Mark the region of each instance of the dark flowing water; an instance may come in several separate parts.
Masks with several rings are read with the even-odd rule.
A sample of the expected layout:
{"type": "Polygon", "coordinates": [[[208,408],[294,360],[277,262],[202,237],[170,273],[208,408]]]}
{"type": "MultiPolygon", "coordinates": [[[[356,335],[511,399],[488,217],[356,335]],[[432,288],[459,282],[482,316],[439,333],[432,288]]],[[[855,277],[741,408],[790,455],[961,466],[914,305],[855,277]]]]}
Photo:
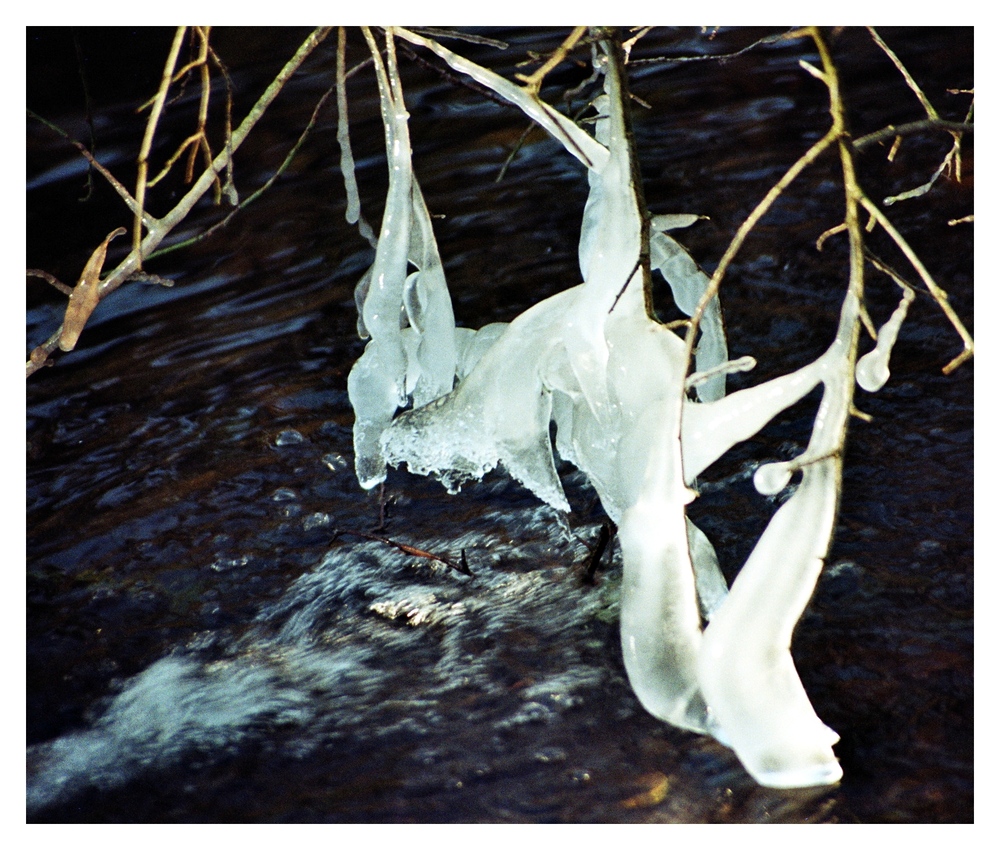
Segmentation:
{"type": "MultiPolygon", "coordinates": [[[[365,537],[379,521],[378,499],[355,482],[345,377],[360,352],[352,290],[372,253],[346,222],[333,110],[329,104],[299,156],[271,190],[212,239],[149,264],[176,286],[127,285],[100,306],[76,349],[27,383],[27,818],[34,821],[961,822],[973,816],[973,364],[940,374],[961,345],[929,297],[919,296],[899,337],[886,389],[856,401],[874,420],[852,423],[840,517],[827,568],[792,645],[797,665],[820,717],[839,732],[844,779],[837,787],[799,791],[762,790],[719,743],[667,727],[644,712],[627,685],[617,638],[618,552],[593,588],[579,580],[603,517],[581,476],[564,470],[573,513],[564,519],[498,473],[452,498],[437,484],[395,470],[388,479],[385,537],[457,560],[464,550],[473,577],[365,537]]],[[[586,187],[582,167],[540,133],[531,134],[500,183],[492,182],[527,121],[404,60],[415,168],[433,215],[460,325],[507,320],[541,298],[577,282],[576,244],[586,187]]],[[[797,64],[819,59],[800,41],[760,48],[733,60],[633,68],[636,135],[652,212],[696,212],[711,217],[681,237],[711,270],[738,225],[773,182],[829,126],[824,88],[797,64]]],[[[843,216],[837,163],[831,155],[806,172],[746,243],[722,290],[733,357],[752,353],[761,365],[732,388],[801,366],[829,344],[846,281],[844,240],[836,236],[818,253],[813,242],[843,216]]],[[[92,248],[127,217],[103,185],[83,204],[85,170],[76,154],[42,125],[28,123],[27,263],[74,282],[92,248]]],[[[802,450],[816,405],[800,403],[705,473],[692,513],[714,542],[731,580],[774,510],[748,480],[756,464],[802,450]]],[[[102,64],[104,42],[122,34],[83,30],[76,35],[88,74],[99,157],[128,184],[144,121],[132,111],[155,87],[171,31],[141,32],[130,41],[129,72],[102,64]]],[[[943,179],[927,196],[888,209],[971,329],[973,313],[972,224],[946,224],[973,211],[973,145],[963,144],[963,183],[943,179]]],[[[333,78],[332,38],[296,76],[236,158],[236,185],[245,196],[274,172],[333,78]]],[[[834,43],[856,134],[923,117],[919,104],[865,33],[851,30],[834,43]]],[[[963,118],[972,81],[972,29],[884,31],[944,118],[963,118]]],[[[28,104],[83,140],[88,134],[72,33],[28,30],[28,104]]],[[[304,33],[219,31],[216,49],[230,64],[241,116],[304,33]]],[[[374,83],[364,72],[350,82],[353,137],[365,212],[377,224],[386,179],[374,83]]],[[[910,138],[890,164],[881,148],[860,158],[861,177],[875,199],[923,184],[949,147],[949,136],[910,138]]],[[[633,57],[732,52],[766,31],[664,30],[639,43],[633,57]]],[[[554,48],[565,32],[511,31],[509,52],[462,44],[455,49],[510,75],[526,49],[554,48]]],[[[27,342],[34,347],[57,327],[62,297],[29,280],[27,342]]],[[[191,131],[193,89],[166,117],[160,159],[191,131]]],[[[898,299],[893,283],[871,275],[870,310],[881,323],[898,299]]],[[[206,204],[177,234],[191,235],[220,216],[206,204]]],[[[876,234],[870,246],[911,278],[904,261],[876,234]]],[[[554,72],[549,97],[586,74],[554,72]]],[[[365,56],[355,33],[350,57],[365,56]]]]}

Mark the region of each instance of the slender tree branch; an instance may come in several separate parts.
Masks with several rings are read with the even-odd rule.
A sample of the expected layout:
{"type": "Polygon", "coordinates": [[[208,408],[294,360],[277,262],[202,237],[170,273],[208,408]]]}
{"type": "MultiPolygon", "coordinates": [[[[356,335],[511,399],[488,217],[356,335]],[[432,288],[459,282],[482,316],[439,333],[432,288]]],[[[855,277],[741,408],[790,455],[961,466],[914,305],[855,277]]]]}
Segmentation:
{"type": "Polygon", "coordinates": [[[841,131],[839,127],[834,125],[796,161],[767,193],[739,228],[731,241],[711,278],[708,286],[691,318],[686,336],[688,362],[693,352],[699,324],[710,301],[717,295],[723,278],[729,266],[749,234],[785,189],[797,178],[800,173],[836,141],[841,131]]]}
{"type": "Polygon", "coordinates": [[[533,95],[537,95],[545,76],[562,62],[587,31],[587,26],[579,26],[574,28],[571,33],[542,66],[530,75],[514,74],[517,78],[523,82],[525,90],[533,95]]]}
{"type": "Polygon", "coordinates": [[[206,230],[188,239],[170,245],[153,252],[147,259],[157,258],[168,253],[199,243],[225,227],[239,213],[265,193],[287,169],[304,143],[315,125],[318,115],[326,101],[333,92],[332,88],[325,92],[315,106],[309,121],[297,140],[280,165],[267,181],[251,194],[236,205],[222,220],[217,222],[206,230]]]}
{"type": "Polygon", "coordinates": [[[182,221],[210,187],[217,176],[228,164],[231,158],[288,80],[316,47],[327,36],[330,27],[315,29],[307,38],[267,88],[233,134],[231,149],[220,152],[213,161],[211,168],[206,170],[170,212],[157,221],[141,244],[140,252],[132,251],[100,286],[103,297],[123,283],[126,277],[139,266],[139,254],[149,256],[175,226],[182,221]]]}
{"type": "MultiPolygon", "coordinates": [[[[144,216],[143,220],[148,221],[148,234],[96,288],[100,300],[104,298],[141,270],[142,260],[149,257],[168,234],[183,220],[212,185],[221,171],[228,167],[235,152],[290,78],[329,32],[329,26],[314,29],[271,83],[232,135],[231,144],[214,158],[210,168],[206,169],[194,184],[169,213],[159,219],[144,216]]],[[[63,332],[61,324],[51,338],[35,349],[26,364],[26,375],[30,376],[47,362],[48,355],[55,349],[63,332]]]]}
{"type": "Polygon", "coordinates": [[[853,141],[853,147],[859,151],[888,139],[932,131],[940,130],[952,133],[972,134],[975,126],[971,123],[947,121],[931,118],[896,126],[890,125],[877,131],[861,136],[853,141]]]}
{"type": "MultiPolygon", "coordinates": [[[[96,170],[104,177],[128,207],[130,211],[136,214],[140,213],[140,208],[131,194],[114,176],[108,169],[104,167],[84,145],[70,136],[61,128],[29,109],[27,114],[55,132],[73,145],[90,164],[96,170]]],[[[148,213],[143,212],[143,220],[148,228],[154,220],[148,213]]]]}
{"type": "Polygon", "coordinates": [[[141,247],[143,218],[141,213],[144,207],[147,184],[148,159],[159,118],[164,105],[186,29],[182,26],[177,28],[164,68],[159,89],[154,99],[138,157],[137,179],[135,196],[138,209],[136,213],[133,229],[133,252],[136,256],[137,268],[141,268],[142,258],[141,247]]]}
{"type": "Polygon", "coordinates": [[[910,88],[921,103],[929,119],[935,120],[939,118],[938,113],[915,80],[894,52],[889,47],[873,27],[867,26],[866,28],[874,41],[885,53],[899,71],[910,88]]]}
{"type": "Polygon", "coordinates": [[[917,254],[875,203],[863,195],[860,200],[865,208],[893,240],[909,261],[962,340],[964,350],[942,369],[943,373],[949,374],[974,355],[974,341],[962,322],[950,305],[947,293],[937,285],[917,254]]]}
{"type": "Polygon", "coordinates": [[[42,270],[30,268],[26,270],[26,276],[39,278],[47,282],[65,295],[72,295],[73,288],[61,282],[54,276],[49,273],[42,270]]]}

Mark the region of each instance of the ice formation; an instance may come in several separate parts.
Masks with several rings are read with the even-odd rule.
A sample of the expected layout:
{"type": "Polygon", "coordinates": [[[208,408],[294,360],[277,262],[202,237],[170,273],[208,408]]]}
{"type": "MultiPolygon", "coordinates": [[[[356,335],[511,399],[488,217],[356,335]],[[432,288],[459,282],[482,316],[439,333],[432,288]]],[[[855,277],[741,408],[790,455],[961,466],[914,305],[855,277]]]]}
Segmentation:
{"type": "MultiPolygon", "coordinates": [[[[388,28],[386,71],[370,38],[378,76],[390,166],[390,186],[374,264],[359,286],[363,325],[372,338],[350,376],[359,481],[368,488],[384,479],[386,463],[438,478],[452,491],[499,465],[553,508],[570,510],[555,468],[554,451],[586,473],[619,531],[624,567],[621,607],[621,643],[630,683],[646,710],[677,727],[713,735],[733,750],[758,783],[779,788],[834,783],[842,774],[832,747],[839,737],[818,718],[799,680],[789,650],[793,629],[813,592],[832,533],[840,480],[839,448],[850,407],[851,355],[860,306],[852,292],[846,297],[836,338],[823,357],[792,373],[726,396],[726,373],[753,367],[752,357],[729,361],[719,301],[713,297],[703,315],[694,376],[688,377],[685,341],[648,314],[642,253],[648,248],[651,266],[670,283],[677,305],[691,316],[705,292],[709,280],[667,231],[693,223],[697,216],[660,216],[644,224],[623,105],[622,67],[611,44],[602,44],[597,60],[604,71],[604,94],[594,102],[600,117],[591,136],[505,79],[412,32],[388,28]],[[410,161],[406,113],[391,45],[395,36],[426,46],[455,68],[519,105],[588,167],[589,189],[578,254],[583,283],[540,302],[507,325],[489,325],[477,332],[456,327],[429,219],[410,161]],[[695,478],[721,455],[822,383],[824,389],[811,441],[801,458],[760,467],[754,480],[761,493],[776,493],[800,470],[801,482],[776,513],[729,591],[709,539],[685,516],[695,478]],[[395,415],[411,398],[414,409],[395,415]]],[[[876,390],[907,303],[906,299],[880,333],[876,350],[858,365],[858,382],[876,390]]]]}

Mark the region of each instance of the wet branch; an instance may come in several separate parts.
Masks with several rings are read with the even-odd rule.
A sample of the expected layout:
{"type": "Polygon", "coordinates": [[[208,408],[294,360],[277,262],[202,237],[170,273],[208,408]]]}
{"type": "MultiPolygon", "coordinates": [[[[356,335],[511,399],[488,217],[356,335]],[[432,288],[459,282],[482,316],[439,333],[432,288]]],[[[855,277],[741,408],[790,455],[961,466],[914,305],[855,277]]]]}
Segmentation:
{"type": "Polygon", "coordinates": [[[335,541],[340,535],[352,535],[389,545],[408,555],[437,561],[464,575],[471,576],[473,575],[468,565],[465,554],[465,549],[461,550],[460,563],[444,556],[384,537],[366,532],[351,530],[336,530],[331,542],[335,541]]]}

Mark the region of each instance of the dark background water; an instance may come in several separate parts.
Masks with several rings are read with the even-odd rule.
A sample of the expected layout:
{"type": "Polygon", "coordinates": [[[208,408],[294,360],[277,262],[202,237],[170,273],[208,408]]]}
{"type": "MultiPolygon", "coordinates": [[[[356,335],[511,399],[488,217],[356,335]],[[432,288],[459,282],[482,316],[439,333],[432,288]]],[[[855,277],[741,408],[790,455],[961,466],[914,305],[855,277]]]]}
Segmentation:
{"type": "MultiPolygon", "coordinates": [[[[499,473],[451,498],[439,485],[396,471],[389,475],[388,538],[455,558],[464,549],[473,578],[361,536],[378,522],[378,500],[354,481],[346,375],[361,351],[352,292],[372,253],[345,221],[333,103],[328,103],[300,154],[269,192],[211,239],[148,264],[176,286],[127,285],[101,304],[75,350],[27,381],[27,768],[29,821],[261,821],[953,822],[973,819],[973,362],[947,377],[939,371],[961,346],[931,299],[919,295],[899,336],[886,389],[856,402],[874,421],[852,423],[837,536],[816,594],[797,631],[792,652],[819,715],[840,733],[844,780],[835,788],[785,792],[758,788],[723,746],[660,724],[641,709],[627,685],[617,642],[618,552],[595,588],[578,580],[603,518],[584,480],[567,468],[568,523],[499,473]]],[[[416,172],[432,212],[459,325],[511,319],[532,303],[577,282],[576,245],[586,186],[582,166],[535,130],[498,184],[493,180],[528,121],[406,59],[402,61],[416,172]]],[[[818,63],[805,40],[762,47],[734,59],[632,67],[636,136],[651,211],[709,215],[681,238],[709,271],[761,195],[829,124],[823,86],[798,67],[800,57],[818,63]]],[[[836,159],[829,155],[805,173],[750,237],[722,288],[732,355],[753,354],[760,366],[732,388],[805,364],[830,343],[846,279],[844,240],[835,236],[817,253],[814,239],[843,216],[836,159]]],[[[27,30],[28,106],[87,141],[81,62],[91,102],[98,156],[128,185],[145,118],[133,111],[156,87],[172,30],[27,30]]],[[[48,129],[28,121],[27,262],[72,283],[97,242],[129,217],[99,178],[87,201],[83,161],[48,129]]],[[[775,508],[748,480],[758,462],[794,455],[807,441],[816,399],[799,404],[706,472],[691,513],[712,539],[731,579],[775,508]]],[[[973,211],[973,137],[963,144],[963,183],[942,179],[925,198],[898,203],[888,211],[973,329],[972,224],[946,224],[973,211]]],[[[298,73],[236,156],[236,186],[245,197],[273,173],[333,79],[335,36],[298,73]]],[[[918,103],[863,30],[843,30],[833,41],[856,134],[923,117],[918,103]]],[[[973,78],[972,29],[888,29],[882,32],[945,118],[963,119],[973,78]]],[[[218,30],[212,41],[231,71],[240,118],[307,31],[218,30]]],[[[350,80],[352,134],[365,213],[377,226],[386,179],[382,131],[370,72],[350,80]]],[[[892,163],[876,148],[858,160],[865,187],[877,199],[924,183],[951,144],[947,135],[908,138],[892,163]]],[[[632,57],[729,54],[773,30],[659,29],[638,44],[632,57]]],[[[510,76],[527,49],[552,50],[566,30],[492,31],[510,50],[458,44],[455,49],[510,76]]],[[[27,347],[40,343],[59,325],[63,296],[28,279],[27,347]]],[[[168,109],[154,155],[161,160],[191,131],[196,86],[168,109]]],[[[878,323],[895,307],[896,286],[870,274],[870,309],[878,323]]],[[[551,102],[587,73],[569,66],[553,72],[544,92],[551,102]]],[[[222,215],[206,202],[170,238],[194,234],[222,215]]],[[[904,262],[877,233],[870,246],[911,278],[904,262]]],[[[159,215],[183,187],[175,183],[150,202],[159,215]]],[[[358,32],[351,32],[350,62],[366,55],[358,32]]]]}

